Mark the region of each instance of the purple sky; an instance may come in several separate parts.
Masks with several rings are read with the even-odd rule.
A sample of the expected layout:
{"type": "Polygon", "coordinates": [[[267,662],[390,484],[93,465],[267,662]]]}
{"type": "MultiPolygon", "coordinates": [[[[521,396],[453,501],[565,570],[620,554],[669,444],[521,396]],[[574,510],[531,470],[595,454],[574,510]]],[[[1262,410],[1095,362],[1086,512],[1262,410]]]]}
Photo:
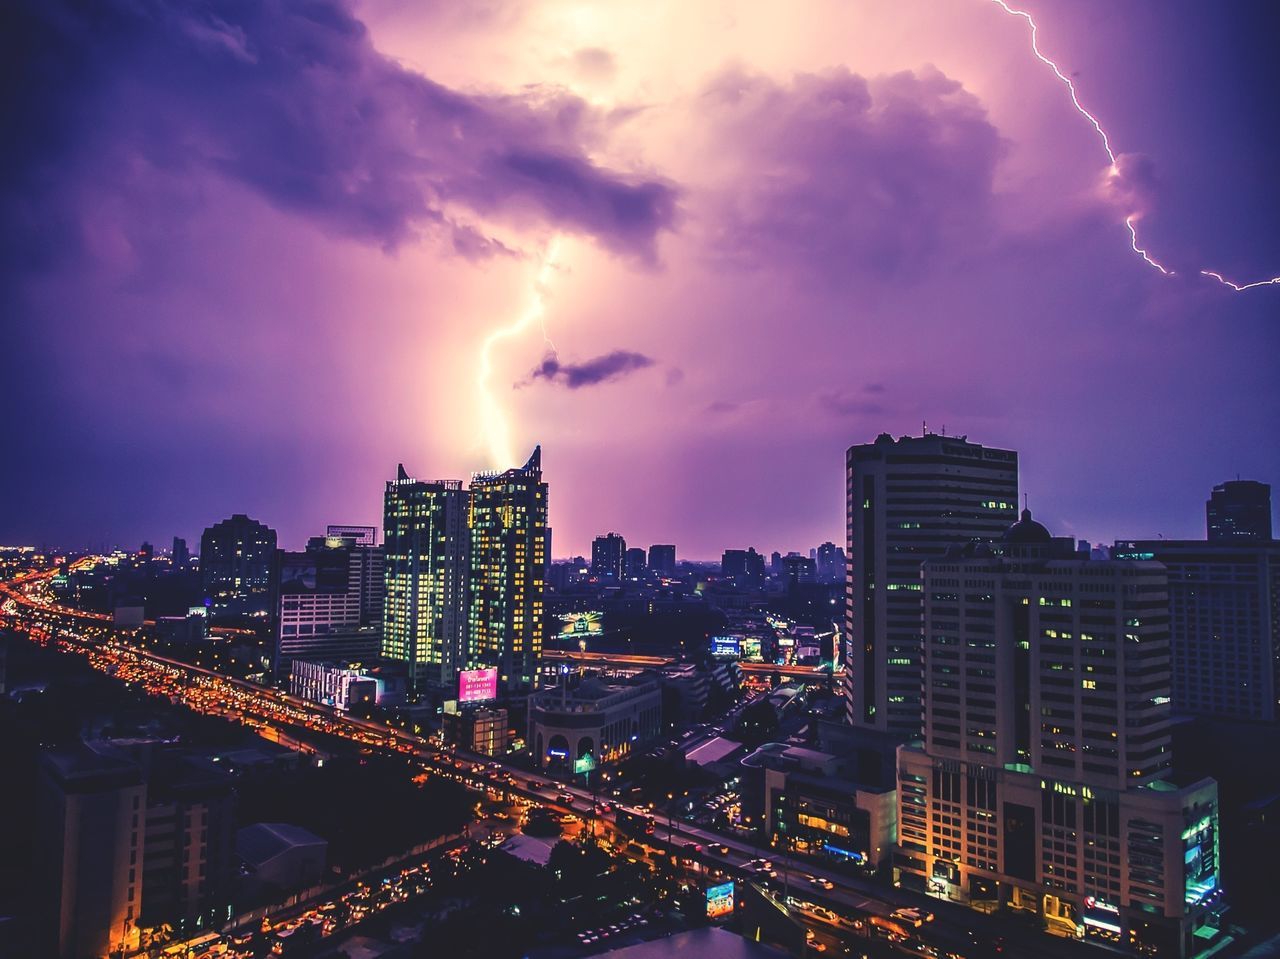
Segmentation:
{"type": "Polygon", "coordinates": [[[110,0],[85,6],[22,0],[0,12],[4,70],[0,388],[6,416],[0,468],[0,542],[162,544],[245,510],[297,545],[329,523],[378,523],[383,483],[399,462],[424,479],[518,464],[542,442],[557,556],[586,550],[593,534],[618,529],[631,543],[675,542],[684,557],[715,557],[726,545],[799,550],[843,535],[843,451],[849,444],[930,427],[1019,450],[1034,511],[1053,531],[1101,541],[1135,535],[1200,536],[1209,487],[1232,476],[1278,481],[1280,285],[1237,294],[1196,274],[1207,267],[1244,282],[1280,274],[1280,117],[1272,42],[1280,24],[1275,4],[1147,0],[1027,0],[1042,42],[1110,134],[1123,174],[1110,182],[1099,138],[1031,47],[1027,25],[986,0],[773,4],[730,1],[592,5],[564,0],[293,2],[282,0],[110,0]],[[1148,251],[1177,274],[1164,278],[1129,250],[1128,214],[1148,251]]]}

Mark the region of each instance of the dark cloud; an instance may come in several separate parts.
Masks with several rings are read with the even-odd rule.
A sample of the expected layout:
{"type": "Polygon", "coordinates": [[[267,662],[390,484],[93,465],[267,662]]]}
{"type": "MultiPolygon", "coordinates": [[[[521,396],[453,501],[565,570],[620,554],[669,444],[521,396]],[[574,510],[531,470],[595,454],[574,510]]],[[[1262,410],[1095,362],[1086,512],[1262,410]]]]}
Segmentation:
{"type": "Polygon", "coordinates": [[[882,392],[883,387],[878,384],[872,384],[880,388],[874,390],[868,387],[857,393],[837,392],[827,392],[818,395],[819,407],[829,414],[838,417],[877,416],[885,413],[886,409],[881,403],[866,398],[866,394],[882,392]]]}
{"type": "Polygon", "coordinates": [[[554,354],[548,354],[530,374],[529,381],[544,379],[574,389],[595,385],[618,379],[655,364],[655,360],[643,354],[624,350],[615,350],[578,363],[564,363],[554,354]]]}
{"type": "Polygon", "coordinates": [[[869,79],[839,68],[819,74],[798,75],[789,85],[734,69],[721,75],[702,93],[701,104],[708,137],[725,156],[724,186],[702,212],[709,222],[713,256],[724,266],[743,269],[803,267],[835,279],[868,274],[883,280],[919,274],[940,257],[979,244],[991,217],[993,175],[1005,145],[979,102],[957,82],[931,68],[869,79]]]}
{"type": "MultiPolygon", "coordinates": [[[[364,26],[341,0],[160,2],[122,0],[79,5],[55,0],[18,0],[0,14],[6,91],[4,182],[7,244],[29,251],[83,248],[81,212],[86,202],[139,189],[168,172],[190,183],[202,174],[220,175],[246,185],[277,207],[317,220],[338,232],[392,248],[421,231],[439,231],[462,255],[486,255],[492,249],[470,221],[479,218],[541,223],[592,236],[611,251],[652,261],[656,236],[672,222],[676,194],[669,183],[600,167],[587,154],[607,123],[582,101],[562,91],[536,90],[510,96],[463,94],[410,71],[376,51],[364,26]]],[[[144,203],[126,203],[121,217],[141,219],[155,213],[144,203]]],[[[125,222],[126,234],[143,228],[136,222],[125,222]]]]}

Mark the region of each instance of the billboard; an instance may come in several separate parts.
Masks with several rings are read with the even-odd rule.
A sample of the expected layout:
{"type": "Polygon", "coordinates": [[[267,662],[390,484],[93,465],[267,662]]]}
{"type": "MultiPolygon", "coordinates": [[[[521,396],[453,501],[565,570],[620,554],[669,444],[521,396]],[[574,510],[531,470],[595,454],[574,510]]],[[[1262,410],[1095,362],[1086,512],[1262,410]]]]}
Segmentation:
{"type": "Polygon", "coordinates": [[[731,915],[734,910],[734,899],[735,889],[734,882],[730,881],[722,884],[708,887],[706,891],[707,919],[716,919],[731,915]]]}
{"type": "Polygon", "coordinates": [[[733,659],[739,658],[741,654],[741,646],[740,637],[736,635],[712,636],[710,641],[711,655],[716,658],[733,659]]]}
{"type": "Polygon", "coordinates": [[[558,636],[562,639],[582,639],[601,636],[604,631],[604,613],[597,611],[564,613],[559,617],[562,623],[558,636]]]}
{"type": "Polygon", "coordinates": [[[493,668],[462,671],[459,675],[459,693],[458,702],[463,703],[497,699],[497,669],[493,668]]]}

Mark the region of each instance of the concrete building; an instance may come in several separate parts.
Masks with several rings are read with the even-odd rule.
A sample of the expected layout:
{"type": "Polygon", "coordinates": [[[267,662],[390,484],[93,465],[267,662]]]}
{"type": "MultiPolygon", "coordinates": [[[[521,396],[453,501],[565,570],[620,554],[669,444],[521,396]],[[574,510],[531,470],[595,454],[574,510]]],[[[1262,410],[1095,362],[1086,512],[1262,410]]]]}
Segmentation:
{"type": "Polygon", "coordinates": [[[602,579],[618,582],[623,578],[625,568],[626,541],[620,534],[611,532],[593,539],[592,548],[591,574],[602,579]]]}
{"type": "Polygon", "coordinates": [[[1112,550],[1116,559],[1157,561],[1167,569],[1169,582],[1173,709],[1177,714],[1273,722],[1280,720],[1280,542],[1225,539],[1217,541],[1156,540],[1116,542],[1112,550]]]}
{"type": "Polygon", "coordinates": [[[1206,504],[1206,522],[1208,539],[1212,542],[1264,542],[1272,540],[1271,489],[1269,484],[1248,480],[1227,481],[1214,487],[1206,504]]]}
{"type": "Polygon", "coordinates": [[[589,754],[599,763],[615,762],[647,747],[662,735],[662,689],[656,678],[643,675],[624,681],[610,681],[600,678],[587,678],[572,682],[566,674],[558,685],[540,689],[531,695],[529,703],[529,743],[538,764],[543,767],[571,767],[574,760],[589,754]]]}
{"type": "Polygon", "coordinates": [[[290,692],[294,695],[309,701],[331,706],[342,711],[349,711],[353,706],[374,704],[379,701],[380,681],[360,667],[340,662],[324,661],[293,660],[290,678],[290,692]]]}
{"type": "Polygon", "coordinates": [[[624,558],[624,574],[627,579],[638,579],[643,577],[646,571],[646,553],[643,548],[627,548],[624,558]]]}
{"type": "Polygon", "coordinates": [[[934,434],[897,439],[882,433],[873,443],[849,448],[846,461],[848,584],[846,594],[846,635],[848,639],[845,685],[849,723],[867,730],[886,733],[900,740],[918,734],[921,726],[922,639],[921,562],[942,555],[949,546],[976,540],[995,541],[1016,517],[1018,488],[1017,453],[934,434]]]}
{"type": "Polygon", "coordinates": [[[268,892],[275,895],[307,888],[323,879],[327,853],[327,841],[299,826],[283,823],[257,823],[237,830],[235,841],[236,853],[247,871],[250,886],[260,892],[268,892]]]}
{"type": "Polygon", "coordinates": [[[382,656],[405,663],[410,675],[410,689],[416,694],[424,687],[448,688],[457,682],[457,672],[467,665],[467,629],[466,606],[469,551],[468,520],[469,495],[456,480],[425,482],[410,478],[401,465],[396,480],[386,483],[384,503],[385,585],[382,656]]]}
{"type": "Polygon", "coordinates": [[[80,747],[74,750],[50,752],[42,756],[38,794],[36,831],[41,854],[35,866],[35,879],[42,887],[41,901],[47,905],[47,955],[65,959],[99,959],[112,950],[137,946],[143,899],[143,855],[146,833],[146,788],[140,767],[130,762],[80,747]]]}
{"type": "Polygon", "coordinates": [[[537,446],[524,466],[501,472],[474,474],[470,489],[471,506],[468,524],[470,532],[469,604],[467,608],[468,666],[476,668],[497,667],[500,687],[512,692],[532,689],[543,644],[547,537],[548,485],[542,481],[541,449],[537,446]]]}
{"type": "Polygon", "coordinates": [[[200,568],[204,593],[213,615],[268,617],[274,609],[273,576],[277,544],[275,531],[244,514],[235,515],[206,529],[201,537],[200,568]]]}
{"type": "Polygon", "coordinates": [[[873,873],[892,862],[897,834],[896,793],[892,787],[866,787],[853,780],[845,758],[816,750],[772,743],[755,754],[764,770],[763,779],[764,797],[763,810],[767,836],[778,850],[808,855],[873,873]]]}
{"type": "Polygon", "coordinates": [[[674,544],[655,544],[650,546],[647,561],[648,568],[656,574],[670,576],[676,573],[676,548],[674,544]]]}
{"type": "MultiPolygon", "coordinates": [[[[360,646],[362,611],[359,584],[352,582],[351,552],[338,541],[331,545],[323,538],[313,538],[303,552],[281,551],[278,561],[279,577],[275,667],[278,675],[287,676],[292,660],[332,656],[336,649],[344,649],[353,644],[360,646]]],[[[376,635],[366,632],[363,637],[368,650],[364,655],[372,655],[377,650],[376,635]]]]}
{"type": "Polygon", "coordinates": [[[445,742],[466,750],[488,756],[502,756],[506,754],[511,744],[510,726],[507,710],[503,708],[462,704],[451,700],[446,701],[442,715],[442,734],[445,742]]]}
{"type": "Polygon", "coordinates": [[[1069,539],[1055,539],[1025,511],[996,549],[973,542],[923,564],[925,638],[924,739],[898,748],[899,849],[894,873],[900,882],[988,911],[1003,907],[1038,914],[1049,929],[1067,936],[1094,938],[1163,956],[1193,956],[1217,935],[1216,916],[1221,907],[1217,851],[1217,786],[1211,779],[1182,786],[1170,782],[1170,669],[1167,576],[1156,562],[1084,559],[1069,539]]]}

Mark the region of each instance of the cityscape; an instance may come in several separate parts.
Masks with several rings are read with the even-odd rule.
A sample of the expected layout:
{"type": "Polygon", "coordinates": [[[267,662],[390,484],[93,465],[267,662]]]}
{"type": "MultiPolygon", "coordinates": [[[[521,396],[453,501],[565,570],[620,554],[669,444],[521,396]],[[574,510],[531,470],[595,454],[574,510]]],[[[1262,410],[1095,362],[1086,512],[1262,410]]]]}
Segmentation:
{"type": "Polygon", "coordinates": [[[1280,13],[1254,0],[1234,6],[994,0],[596,5],[557,0],[470,3],[19,0],[0,16],[14,98],[3,196],[6,450],[0,485],[0,959],[807,959],[1212,959],[1280,958],[1280,545],[1273,521],[1280,251],[1270,50],[1280,13]]]}

